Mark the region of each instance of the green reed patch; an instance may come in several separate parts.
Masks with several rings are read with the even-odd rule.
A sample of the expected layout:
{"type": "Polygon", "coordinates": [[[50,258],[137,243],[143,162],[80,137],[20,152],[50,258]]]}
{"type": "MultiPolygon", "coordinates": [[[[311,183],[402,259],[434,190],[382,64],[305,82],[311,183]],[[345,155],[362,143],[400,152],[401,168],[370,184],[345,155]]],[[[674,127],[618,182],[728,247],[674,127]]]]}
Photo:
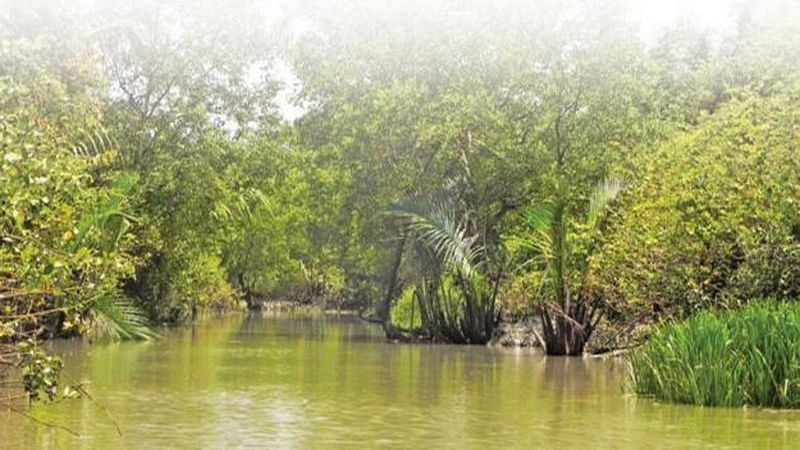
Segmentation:
{"type": "Polygon", "coordinates": [[[632,352],[630,359],[633,389],[637,394],[651,396],[666,401],[711,406],[731,406],[754,405],[766,407],[800,408],[800,305],[760,299],[740,309],[729,311],[703,311],[681,322],[672,322],[663,327],[643,346],[632,352]]]}

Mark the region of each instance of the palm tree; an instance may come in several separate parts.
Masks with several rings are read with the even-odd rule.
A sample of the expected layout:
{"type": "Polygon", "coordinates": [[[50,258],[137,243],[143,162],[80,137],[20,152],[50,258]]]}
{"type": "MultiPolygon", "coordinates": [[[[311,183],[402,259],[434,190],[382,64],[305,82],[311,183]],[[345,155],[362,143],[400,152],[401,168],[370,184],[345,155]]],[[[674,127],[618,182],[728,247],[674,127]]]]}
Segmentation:
{"type": "Polygon", "coordinates": [[[86,313],[92,323],[91,332],[97,337],[105,337],[115,340],[148,340],[158,336],[151,327],[149,320],[144,312],[130,300],[120,297],[104,296],[91,303],[86,313]]]}
{"type": "MultiPolygon", "coordinates": [[[[114,181],[108,198],[83,218],[79,224],[76,238],[67,245],[65,251],[74,252],[82,246],[92,231],[96,231],[96,241],[91,244],[97,252],[110,253],[117,251],[121,238],[129,229],[131,223],[138,220],[127,212],[127,200],[138,181],[138,175],[128,172],[121,172],[114,181]]],[[[133,302],[119,293],[109,292],[90,301],[84,313],[90,320],[92,325],[91,330],[96,336],[117,339],[149,339],[157,336],[152,329],[145,313],[133,302]]]]}
{"type": "Polygon", "coordinates": [[[514,246],[527,249],[534,255],[524,262],[521,267],[532,267],[540,273],[540,283],[535,295],[543,333],[538,338],[546,353],[554,355],[577,355],[582,353],[587,342],[603,314],[602,299],[593,297],[586,288],[590,269],[589,260],[598,245],[597,237],[604,231],[610,206],[622,188],[620,180],[606,180],[597,185],[592,193],[589,209],[582,222],[584,234],[590,238],[581,251],[577,251],[569,233],[571,221],[574,221],[568,204],[566,183],[562,180],[557,183],[555,199],[551,204],[538,207],[528,212],[528,221],[534,230],[529,236],[515,238],[514,246]]]}
{"type": "Polygon", "coordinates": [[[401,239],[404,246],[409,237],[416,245],[415,257],[416,268],[419,273],[414,294],[419,308],[422,325],[421,333],[433,340],[442,342],[478,344],[488,342],[499,319],[499,308],[496,301],[502,267],[492,273],[492,261],[486,247],[480,241],[481,234],[473,231],[476,227],[467,214],[458,220],[455,210],[439,203],[422,210],[414,210],[410,208],[396,208],[390,211],[391,215],[401,220],[403,224],[401,239]]]}

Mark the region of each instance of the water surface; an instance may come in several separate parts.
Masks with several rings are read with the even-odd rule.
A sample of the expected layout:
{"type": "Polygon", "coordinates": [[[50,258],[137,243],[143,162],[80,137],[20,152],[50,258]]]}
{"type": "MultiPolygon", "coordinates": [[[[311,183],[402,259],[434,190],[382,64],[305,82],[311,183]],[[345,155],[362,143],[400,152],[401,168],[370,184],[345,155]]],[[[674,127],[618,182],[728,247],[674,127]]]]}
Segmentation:
{"type": "Polygon", "coordinates": [[[624,394],[625,370],[621,363],[578,358],[545,357],[533,351],[469,346],[387,344],[378,329],[349,317],[306,317],[286,315],[211,318],[195,327],[165,331],[163,339],[147,343],[130,342],[90,346],[77,341],[58,343],[71,377],[88,383],[92,395],[112,414],[124,433],[120,437],[102,409],[86,399],[32,407],[31,414],[45,420],[57,422],[81,433],[80,439],[36,424],[16,414],[0,410],[0,448],[341,448],[386,446],[400,448],[484,448],[492,446],[524,448],[786,448],[800,445],[800,412],[704,408],[662,404],[624,394]]]}

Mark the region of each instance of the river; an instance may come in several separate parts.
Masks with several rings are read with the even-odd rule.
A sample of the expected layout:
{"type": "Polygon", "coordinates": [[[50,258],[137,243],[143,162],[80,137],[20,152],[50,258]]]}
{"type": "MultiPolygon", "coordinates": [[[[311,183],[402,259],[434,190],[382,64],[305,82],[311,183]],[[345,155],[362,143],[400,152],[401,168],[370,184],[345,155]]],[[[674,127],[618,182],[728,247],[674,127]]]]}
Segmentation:
{"type": "Polygon", "coordinates": [[[86,383],[96,402],[80,399],[33,406],[30,412],[37,418],[58,423],[79,432],[80,437],[38,425],[15,413],[0,410],[0,448],[351,448],[355,447],[444,448],[777,448],[800,446],[800,412],[708,408],[663,404],[625,394],[625,363],[584,358],[545,357],[533,350],[492,348],[481,346],[414,345],[386,343],[379,329],[351,317],[286,315],[231,316],[206,320],[194,327],[164,330],[162,340],[89,345],[79,341],[56,342],[53,349],[63,355],[69,376],[86,383]],[[105,408],[123,430],[120,437],[105,408]]]}

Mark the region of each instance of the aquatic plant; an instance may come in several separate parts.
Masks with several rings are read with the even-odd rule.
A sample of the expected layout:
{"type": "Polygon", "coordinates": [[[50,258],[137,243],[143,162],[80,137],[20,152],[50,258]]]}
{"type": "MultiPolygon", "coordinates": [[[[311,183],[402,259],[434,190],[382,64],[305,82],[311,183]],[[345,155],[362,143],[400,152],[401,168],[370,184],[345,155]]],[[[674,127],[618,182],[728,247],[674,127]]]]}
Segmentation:
{"type": "Polygon", "coordinates": [[[465,218],[458,218],[455,209],[444,205],[430,205],[422,212],[399,208],[390,211],[391,215],[400,219],[405,224],[404,231],[415,242],[417,264],[422,272],[413,291],[413,295],[419,308],[419,318],[424,334],[439,342],[481,344],[489,340],[499,319],[499,306],[496,300],[503,267],[496,264],[483,242],[481,233],[474,230],[481,227],[465,218]]]}
{"type": "Polygon", "coordinates": [[[782,303],[771,300],[758,300],[738,310],[700,312],[683,321],[669,323],[655,333],[645,345],[632,352],[629,357],[633,390],[638,394],[673,402],[712,406],[731,406],[754,405],[766,407],[800,408],[800,305],[793,303],[782,303]]]}
{"type": "Polygon", "coordinates": [[[590,259],[599,247],[599,237],[605,231],[608,215],[615,200],[622,188],[622,180],[610,178],[600,182],[593,188],[585,218],[575,213],[575,205],[570,205],[569,190],[565,178],[556,183],[555,195],[551,202],[528,211],[526,219],[528,232],[510,237],[509,244],[518,252],[531,255],[518,268],[533,273],[539,279],[538,286],[529,293],[537,307],[542,326],[542,337],[537,336],[543,349],[550,355],[580,355],[603,315],[603,299],[592,294],[591,289],[587,289],[591,266],[590,259]]]}

